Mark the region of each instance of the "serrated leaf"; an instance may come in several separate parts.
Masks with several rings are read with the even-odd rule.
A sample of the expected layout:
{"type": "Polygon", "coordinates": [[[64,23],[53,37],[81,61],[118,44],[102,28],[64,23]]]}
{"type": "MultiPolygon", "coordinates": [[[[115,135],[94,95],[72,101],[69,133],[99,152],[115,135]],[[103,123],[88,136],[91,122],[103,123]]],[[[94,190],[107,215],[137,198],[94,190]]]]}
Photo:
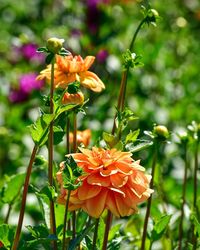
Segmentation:
{"type": "Polygon", "coordinates": [[[134,131],[130,131],[130,132],[126,137],[125,143],[127,144],[128,143],[133,142],[131,143],[135,142],[140,132],[140,129],[138,129],[134,131]]]}
{"type": "Polygon", "coordinates": [[[3,244],[4,245],[4,249],[10,249],[11,245],[11,244],[13,241],[14,235],[14,231],[10,226],[6,224],[2,224],[1,226],[0,224],[0,240],[3,244]]]}
{"type": "Polygon", "coordinates": [[[143,142],[136,145],[135,145],[132,143],[127,144],[125,147],[127,151],[134,153],[147,148],[152,145],[153,145],[153,142],[151,141],[146,141],[148,142],[143,142]]]}
{"type": "Polygon", "coordinates": [[[16,174],[9,178],[7,182],[5,184],[2,190],[1,198],[2,202],[11,204],[18,196],[22,186],[24,182],[25,174],[16,174]]]}
{"type": "Polygon", "coordinates": [[[49,126],[54,117],[54,115],[52,114],[44,114],[40,116],[35,123],[30,126],[29,127],[31,135],[33,140],[37,145],[41,146],[47,141],[48,137],[49,130],[49,126]]]}
{"type": "Polygon", "coordinates": [[[171,215],[165,215],[161,217],[155,224],[152,231],[151,236],[151,240],[155,241],[160,239],[164,233],[168,225],[171,218],[171,215]]]}
{"type": "Polygon", "coordinates": [[[59,104],[59,106],[55,104],[56,105],[55,108],[56,112],[55,110],[55,119],[57,119],[59,115],[63,113],[64,112],[69,111],[75,107],[79,105],[73,104],[62,105],[60,106],[59,104]]]}

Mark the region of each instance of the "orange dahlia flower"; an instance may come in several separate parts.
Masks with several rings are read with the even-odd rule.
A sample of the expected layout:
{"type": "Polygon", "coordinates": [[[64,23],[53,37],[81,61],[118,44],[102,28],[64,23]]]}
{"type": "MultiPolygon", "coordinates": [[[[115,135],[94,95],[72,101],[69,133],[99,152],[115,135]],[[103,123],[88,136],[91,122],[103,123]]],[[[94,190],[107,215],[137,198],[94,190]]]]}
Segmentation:
{"type": "MultiPolygon", "coordinates": [[[[82,86],[90,89],[95,92],[98,92],[102,91],[105,87],[104,83],[102,82],[96,74],[88,70],[94,62],[95,58],[94,56],[87,56],[84,60],[80,55],[72,57],[72,55],[64,57],[57,55],[56,60],[54,72],[54,81],[55,87],[65,88],[69,85],[68,84],[73,82],[76,81],[76,80],[80,82],[82,86]]],[[[51,65],[48,65],[46,69],[41,71],[39,76],[36,78],[40,80],[46,78],[49,82],[51,78],[51,65]]]]}
{"type": "MultiPolygon", "coordinates": [[[[69,205],[69,210],[75,210],[81,208],[91,216],[96,218],[100,217],[104,210],[107,209],[111,211],[117,217],[130,215],[137,212],[137,204],[148,199],[153,190],[149,188],[149,184],[151,176],[144,174],[144,168],[139,165],[139,161],[134,161],[131,157],[131,152],[122,152],[115,149],[107,150],[100,148],[93,147],[92,150],[84,149],[80,149],[82,153],[76,153],[72,155],[78,166],[83,169],[84,174],[77,180],[82,181],[82,185],[71,193],[69,205]]],[[[62,185],[62,171],[64,167],[63,163],[61,163],[60,170],[57,174],[57,179],[61,186],[61,191],[57,201],[62,204],[66,203],[67,192],[62,185]]]]}
{"type": "Polygon", "coordinates": [[[63,104],[76,104],[80,105],[83,104],[84,100],[84,96],[82,92],[80,91],[76,92],[78,93],[72,94],[71,94],[67,92],[64,95],[62,101],[63,104]]]}
{"type": "MultiPolygon", "coordinates": [[[[89,145],[91,137],[91,130],[89,129],[88,129],[81,131],[77,131],[77,145],[80,145],[82,142],[84,146],[87,147],[89,145]]],[[[69,140],[70,144],[73,144],[73,133],[70,133],[69,136],[69,140]]]]}

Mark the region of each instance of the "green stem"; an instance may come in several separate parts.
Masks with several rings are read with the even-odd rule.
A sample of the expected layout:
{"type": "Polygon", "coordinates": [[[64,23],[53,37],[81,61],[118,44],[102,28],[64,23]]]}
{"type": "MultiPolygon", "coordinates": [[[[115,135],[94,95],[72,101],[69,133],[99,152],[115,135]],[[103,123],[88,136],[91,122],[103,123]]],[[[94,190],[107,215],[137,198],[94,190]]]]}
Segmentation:
{"type": "Polygon", "coordinates": [[[31,157],[29,163],[26,174],[24,186],[22,197],[21,207],[18,221],[17,228],[15,236],[14,241],[12,248],[12,250],[17,250],[18,245],[20,237],[23,221],[25,211],[26,201],[28,191],[30,176],[31,176],[32,166],[34,162],[35,158],[38,149],[39,148],[35,145],[32,151],[31,157]]]}
{"type": "MultiPolygon", "coordinates": [[[[73,121],[73,152],[75,153],[77,150],[77,116],[76,112],[74,112],[73,121]]],[[[72,238],[74,239],[76,236],[76,213],[77,212],[73,211],[72,216],[72,238]]]]}
{"type": "Polygon", "coordinates": [[[65,236],[66,232],[67,221],[68,209],[69,201],[71,190],[68,190],[67,198],[65,206],[65,213],[64,218],[63,233],[63,241],[62,250],[66,249],[65,243],[66,241],[66,234],[65,236]]]}
{"type": "MultiPolygon", "coordinates": [[[[198,185],[197,180],[198,164],[198,155],[199,141],[197,141],[194,155],[195,161],[194,172],[193,189],[193,209],[196,214],[198,214],[197,208],[198,210],[197,203],[197,195],[198,185]]],[[[195,233],[195,227],[193,224],[193,234],[192,238],[193,250],[196,250],[197,246],[197,237],[195,233]]]]}
{"type": "Polygon", "coordinates": [[[66,121],[66,153],[69,154],[70,152],[70,144],[69,140],[70,126],[70,120],[68,115],[67,114],[66,121]]]}
{"type": "Polygon", "coordinates": [[[183,223],[184,213],[185,197],[186,193],[187,177],[188,164],[187,153],[187,145],[185,142],[184,147],[184,159],[185,163],[184,176],[182,192],[182,199],[181,210],[181,214],[179,228],[179,235],[178,250],[181,250],[182,248],[183,229],[183,223]]]}
{"type": "Polygon", "coordinates": [[[102,250],[106,250],[107,248],[107,244],[108,240],[109,232],[111,226],[112,220],[112,214],[108,209],[108,212],[106,222],[106,226],[104,236],[103,245],[102,250]]]}
{"type": "Polygon", "coordinates": [[[96,248],[96,244],[98,233],[99,219],[100,218],[96,219],[95,228],[93,238],[93,243],[92,250],[95,250],[96,248]]]}
{"type": "MultiPolygon", "coordinates": [[[[151,195],[148,200],[147,204],[147,208],[145,218],[143,229],[142,240],[141,246],[141,250],[145,250],[145,243],[147,234],[147,230],[148,222],[150,214],[152,198],[152,195],[151,195]]],[[[158,155],[157,149],[158,151],[157,146],[158,146],[157,143],[154,146],[154,153],[152,165],[152,170],[151,174],[152,178],[150,184],[150,188],[153,188],[154,183],[154,179],[155,171],[157,160],[157,153],[158,155]]]]}
{"type": "Polygon", "coordinates": [[[8,205],[8,209],[4,222],[6,225],[8,222],[8,221],[11,211],[13,203],[11,203],[8,205]]]}
{"type": "MultiPolygon", "coordinates": [[[[49,132],[48,145],[48,175],[49,185],[53,187],[53,145],[54,141],[53,140],[53,120],[50,124],[49,132]]],[[[54,112],[53,100],[54,90],[54,66],[55,58],[53,58],[51,64],[51,76],[50,95],[50,114],[53,114],[54,112]]],[[[50,201],[50,233],[56,235],[56,223],[55,218],[54,203],[53,199],[51,200],[50,201]]],[[[57,242],[55,241],[53,241],[53,249],[56,250],[57,250],[57,242]]]]}

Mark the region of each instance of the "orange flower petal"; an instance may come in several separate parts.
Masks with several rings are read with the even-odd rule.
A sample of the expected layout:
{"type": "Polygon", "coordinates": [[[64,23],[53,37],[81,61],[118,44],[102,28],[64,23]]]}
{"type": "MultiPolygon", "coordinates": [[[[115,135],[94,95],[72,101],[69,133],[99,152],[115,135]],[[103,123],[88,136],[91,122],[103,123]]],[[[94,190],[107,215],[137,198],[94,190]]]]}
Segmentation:
{"type": "Polygon", "coordinates": [[[101,190],[101,186],[95,185],[92,186],[92,187],[91,189],[91,184],[90,186],[86,181],[84,181],[80,189],[78,189],[78,198],[81,200],[85,200],[96,196],[101,190]]]}
{"type": "Polygon", "coordinates": [[[104,84],[100,79],[95,73],[88,71],[84,71],[86,72],[81,72],[76,76],[78,81],[80,81],[83,86],[90,89],[95,92],[101,92],[104,88],[105,90],[105,86],[104,84]]]}
{"type": "Polygon", "coordinates": [[[95,59],[95,57],[93,56],[86,56],[85,60],[84,58],[84,64],[86,72],[89,68],[90,68],[93,63],[95,59]]]}
{"type": "Polygon", "coordinates": [[[111,182],[113,186],[119,188],[123,186],[127,183],[128,179],[128,176],[125,175],[120,173],[116,173],[118,174],[111,175],[110,178],[111,182]]]}
{"type": "Polygon", "coordinates": [[[95,197],[91,199],[87,200],[86,201],[85,206],[89,215],[95,218],[99,218],[104,210],[105,208],[105,204],[107,196],[108,191],[106,189],[102,189],[100,193],[95,197]]]}
{"type": "Polygon", "coordinates": [[[95,185],[103,186],[106,187],[110,186],[110,179],[109,177],[107,178],[102,177],[99,173],[93,173],[95,174],[90,174],[87,178],[87,180],[88,184],[95,185]]]}
{"type": "Polygon", "coordinates": [[[126,174],[130,174],[134,171],[133,170],[127,163],[121,162],[117,162],[116,165],[117,168],[121,173],[126,174]]]}

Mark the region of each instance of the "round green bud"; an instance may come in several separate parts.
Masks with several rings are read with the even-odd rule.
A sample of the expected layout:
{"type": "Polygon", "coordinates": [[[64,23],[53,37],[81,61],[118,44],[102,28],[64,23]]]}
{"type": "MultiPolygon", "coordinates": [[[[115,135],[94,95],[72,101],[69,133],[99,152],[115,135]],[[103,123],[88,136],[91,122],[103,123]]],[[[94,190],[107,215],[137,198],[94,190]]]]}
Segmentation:
{"type": "Polygon", "coordinates": [[[150,17],[154,17],[155,18],[159,17],[159,13],[154,9],[149,9],[148,12],[148,16],[150,17]]]}
{"type": "Polygon", "coordinates": [[[64,39],[53,38],[49,38],[47,41],[47,45],[46,46],[49,51],[50,52],[54,54],[57,54],[61,49],[64,42],[64,39]]]}
{"type": "Polygon", "coordinates": [[[167,139],[169,136],[169,132],[167,128],[165,126],[161,125],[158,125],[154,127],[153,131],[156,137],[162,139],[167,139]]]}

